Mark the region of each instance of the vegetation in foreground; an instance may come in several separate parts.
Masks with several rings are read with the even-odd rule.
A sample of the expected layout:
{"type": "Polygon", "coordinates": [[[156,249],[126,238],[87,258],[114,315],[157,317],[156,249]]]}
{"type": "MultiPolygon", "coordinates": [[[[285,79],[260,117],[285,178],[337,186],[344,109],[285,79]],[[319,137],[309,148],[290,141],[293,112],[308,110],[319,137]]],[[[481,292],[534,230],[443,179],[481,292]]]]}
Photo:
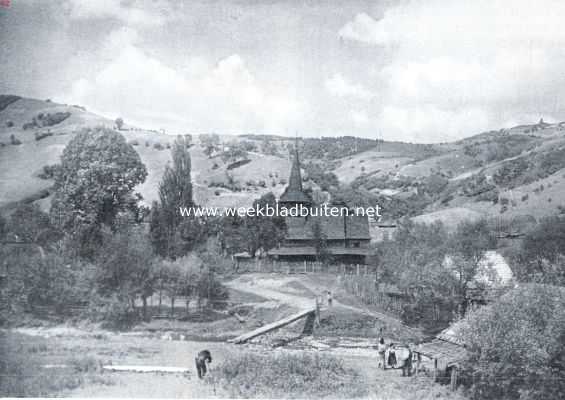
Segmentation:
{"type": "Polygon", "coordinates": [[[358,372],[345,366],[342,361],[334,357],[305,354],[298,355],[284,354],[274,354],[264,355],[248,354],[239,358],[226,361],[216,373],[213,379],[234,398],[322,398],[326,397],[345,398],[359,397],[367,394],[368,389],[364,381],[360,379],[358,372]]]}
{"type": "Polygon", "coordinates": [[[109,376],[101,376],[101,362],[92,356],[86,355],[81,356],[69,349],[63,350],[53,348],[53,344],[46,339],[7,332],[0,332],[0,397],[45,397],[62,394],[66,391],[75,389],[87,382],[106,385],[113,385],[113,381],[109,376]],[[53,368],[44,368],[50,364],[53,368]]]}

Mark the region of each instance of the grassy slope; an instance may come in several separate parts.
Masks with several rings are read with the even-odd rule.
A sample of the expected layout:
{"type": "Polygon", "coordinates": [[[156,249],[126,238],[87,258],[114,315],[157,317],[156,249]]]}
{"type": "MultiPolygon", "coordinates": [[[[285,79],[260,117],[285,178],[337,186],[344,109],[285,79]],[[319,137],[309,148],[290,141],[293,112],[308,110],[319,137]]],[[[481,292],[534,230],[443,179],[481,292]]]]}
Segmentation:
{"type": "MultiPolygon", "coordinates": [[[[0,143],[7,144],[0,147],[0,208],[17,202],[51,186],[53,181],[38,179],[37,174],[44,165],[57,163],[65,146],[72,137],[72,133],[83,127],[102,125],[112,127],[114,122],[76,107],[38,100],[22,98],[0,111],[0,143]],[[34,135],[37,132],[46,132],[48,128],[23,130],[21,126],[39,113],[49,113],[70,111],[72,116],[61,123],[49,128],[55,135],[36,142],[34,135]],[[23,143],[17,146],[10,145],[10,138],[12,134],[23,143]],[[15,125],[9,129],[6,125],[6,121],[12,121],[15,125]]],[[[225,166],[219,158],[210,159],[204,155],[200,146],[196,145],[191,148],[193,171],[193,179],[195,183],[195,200],[200,204],[215,206],[237,206],[250,205],[254,199],[269,191],[280,194],[285,187],[280,182],[281,178],[288,180],[289,162],[285,159],[257,154],[250,154],[251,163],[230,172],[234,179],[247,190],[235,193],[225,189],[208,188],[208,184],[213,181],[225,182],[227,178],[225,166]],[[263,179],[266,183],[266,187],[246,186],[245,182],[251,180],[257,182],[263,179]],[[214,162],[219,165],[219,169],[213,169],[214,162]],[[220,196],[215,194],[218,189],[220,196]],[[272,186],[273,179],[276,185],[272,186]]],[[[128,141],[135,141],[139,144],[135,147],[149,171],[147,181],[137,188],[148,205],[158,197],[157,188],[166,166],[170,159],[169,149],[157,150],[153,145],[160,142],[163,146],[174,141],[174,137],[151,131],[132,128],[121,132],[128,141]]],[[[50,198],[39,201],[43,208],[48,209],[50,198]]]]}

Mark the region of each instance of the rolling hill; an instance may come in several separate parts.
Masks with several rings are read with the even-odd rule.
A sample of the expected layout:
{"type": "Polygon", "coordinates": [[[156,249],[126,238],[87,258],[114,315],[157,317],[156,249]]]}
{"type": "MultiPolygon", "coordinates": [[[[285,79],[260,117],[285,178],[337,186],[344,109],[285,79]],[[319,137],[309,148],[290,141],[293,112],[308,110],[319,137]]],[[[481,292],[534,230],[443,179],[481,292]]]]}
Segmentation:
{"type": "MultiPolygon", "coordinates": [[[[396,220],[399,212],[420,222],[442,221],[448,225],[454,225],[463,220],[485,217],[497,220],[511,220],[519,216],[531,216],[535,220],[550,215],[565,212],[565,123],[550,124],[542,121],[533,124],[486,132],[455,142],[430,145],[358,139],[346,136],[339,138],[305,138],[301,152],[304,163],[312,162],[322,166],[323,170],[335,174],[341,184],[360,189],[388,205],[391,216],[394,207],[401,206],[394,215],[396,220]]],[[[49,208],[51,180],[40,177],[44,166],[57,163],[62,151],[75,132],[83,127],[101,125],[114,127],[113,121],[90,112],[82,107],[14,96],[0,96],[0,208],[9,209],[21,202],[37,201],[45,208],[49,208]]],[[[255,150],[248,151],[245,162],[235,166],[223,161],[219,154],[205,155],[203,147],[196,136],[191,150],[195,201],[199,204],[211,206],[245,206],[270,190],[278,196],[285,188],[290,168],[288,148],[295,140],[274,135],[247,135],[221,137],[223,143],[245,142],[254,144],[255,150]],[[262,144],[269,141],[269,152],[262,144]]],[[[146,182],[137,187],[147,205],[157,198],[157,187],[170,157],[169,147],[175,136],[125,125],[120,131],[136,149],[149,172],[146,182]]],[[[388,208],[382,207],[386,219],[388,208]]]]}

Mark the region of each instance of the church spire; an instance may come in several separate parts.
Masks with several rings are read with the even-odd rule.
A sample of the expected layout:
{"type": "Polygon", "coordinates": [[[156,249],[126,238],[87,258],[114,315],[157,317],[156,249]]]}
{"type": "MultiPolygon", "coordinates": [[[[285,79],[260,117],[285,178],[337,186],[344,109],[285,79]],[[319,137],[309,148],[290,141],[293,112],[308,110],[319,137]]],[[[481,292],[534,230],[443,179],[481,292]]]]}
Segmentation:
{"type": "Polygon", "coordinates": [[[301,191],[303,190],[302,184],[302,180],[300,168],[300,164],[298,150],[298,138],[295,139],[294,153],[294,157],[292,165],[289,179],[289,183],[288,187],[290,190],[301,191]]]}
{"type": "Polygon", "coordinates": [[[280,202],[285,203],[298,203],[311,204],[311,199],[303,191],[302,181],[299,157],[298,152],[298,138],[296,138],[295,145],[294,153],[294,157],[291,168],[288,185],[284,192],[280,198],[280,202]]]}

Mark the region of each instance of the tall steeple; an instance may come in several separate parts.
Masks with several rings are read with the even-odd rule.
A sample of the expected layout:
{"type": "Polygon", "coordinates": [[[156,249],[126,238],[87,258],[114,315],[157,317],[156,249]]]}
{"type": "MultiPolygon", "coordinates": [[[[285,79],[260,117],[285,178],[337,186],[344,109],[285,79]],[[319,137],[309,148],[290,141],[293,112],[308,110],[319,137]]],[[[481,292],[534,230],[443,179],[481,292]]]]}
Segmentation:
{"type": "Polygon", "coordinates": [[[280,200],[281,203],[298,203],[311,204],[312,200],[303,192],[302,179],[301,174],[299,157],[298,150],[298,138],[296,138],[295,143],[294,153],[294,157],[291,168],[288,185],[283,194],[281,195],[280,200]]]}
{"type": "Polygon", "coordinates": [[[295,143],[294,152],[294,156],[290,174],[289,181],[289,186],[288,184],[289,189],[301,191],[303,190],[302,183],[298,150],[298,138],[296,138],[295,143]]]}

